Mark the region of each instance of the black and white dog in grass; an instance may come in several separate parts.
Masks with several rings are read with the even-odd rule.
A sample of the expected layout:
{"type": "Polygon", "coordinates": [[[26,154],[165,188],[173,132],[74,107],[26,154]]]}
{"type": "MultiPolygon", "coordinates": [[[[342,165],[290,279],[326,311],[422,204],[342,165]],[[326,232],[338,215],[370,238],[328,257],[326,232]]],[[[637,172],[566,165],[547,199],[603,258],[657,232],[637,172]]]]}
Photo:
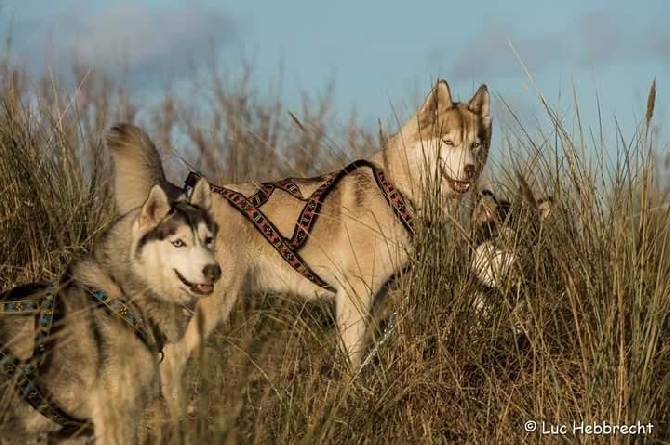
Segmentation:
{"type": "Polygon", "coordinates": [[[182,320],[183,307],[192,307],[200,299],[214,293],[214,285],[222,276],[220,265],[215,259],[215,237],[219,228],[213,219],[211,186],[203,179],[197,183],[189,200],[171,201],[159,183],[150,187],[142,201],[119,216],[99,238],[88,255],[71,263],[62,277],[53,283],[23,285],[0,293],[0,438],[16,438],[27,440],[42,433],[47,433],[49,442],[64,441],[68,443],[129,444],[138,442],[138,420],[144,411],[160,394],[159,365],[164,347],[183,337],[188,320],[182,320]]]}
{"type": "Polygon", "coordinates": [[[551,211],[553,201],[551,197],[536,199],[528,185],[523,178],[519,176],[520,188],[520,198],[512,202],[498,198],[489,190],[482,190],[472,213],[473,242],[474,248],[472,252],[471,267],[482,288],[475,298],[475,309],[477,314],[485,319],[491,317],[502,304],[507,305],[512,316],[512,325],[516,334],[523,330],[522,323],[523,299],[520,292],[522,288],[521,284],[527,285],[538,279],[538,249],[541,245],[541,235],[544,221],[551,211]]]}

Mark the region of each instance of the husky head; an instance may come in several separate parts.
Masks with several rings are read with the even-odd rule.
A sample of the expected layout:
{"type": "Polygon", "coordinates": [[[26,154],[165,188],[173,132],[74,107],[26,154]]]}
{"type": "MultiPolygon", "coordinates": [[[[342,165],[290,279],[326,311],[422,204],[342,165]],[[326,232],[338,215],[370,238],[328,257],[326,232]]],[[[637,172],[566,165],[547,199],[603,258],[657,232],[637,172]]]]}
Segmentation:
{"type": "Polygon", "coordinates": [[[492,135],[492,124],[489,112],[489,93],[486,85],[482,84],[467,103],[453,102],[450,89],[446,81],[440,80],[428,95],[425,102],[416,115],[406,123],[401,132],[410,174],[418,175],[421,182],[429,178],[438,177],[441,185],[442,194],[446,196],[455,196],[467,192],[478,177],[487,159],[492,135]]]}
{"type": "Polygon", "coordinates": [[[504,200],[498,200],[493,193],[488,190],[482,191],[473,210],[472,215],[474,249],[470,266],[482,284],[491,288],[503,289],[510,280],[519,280],[527,267],[532,267],[533,255],[532,250],[539,242],[540,226],[551,210],[552,198],[548,197],[536,200],[527,184],[521,179],[521,199],[515,203],[504,200]]]}
{"type": "Polygon", "coordinates": [[[134,222],[132,229],[133,240],[132,255],[138,271],[149,287],[163,299],[181,303],[186,303],[198,297],[210,294],[214,291],[214,283],[221,277],[221,269],[214,256],[214,241],[218,227],[211,214],[211,190],[207,181],[203,178],[196,185],[189,200],[179,200],[171,202],[160,184],[153,185],[134,222]]]}

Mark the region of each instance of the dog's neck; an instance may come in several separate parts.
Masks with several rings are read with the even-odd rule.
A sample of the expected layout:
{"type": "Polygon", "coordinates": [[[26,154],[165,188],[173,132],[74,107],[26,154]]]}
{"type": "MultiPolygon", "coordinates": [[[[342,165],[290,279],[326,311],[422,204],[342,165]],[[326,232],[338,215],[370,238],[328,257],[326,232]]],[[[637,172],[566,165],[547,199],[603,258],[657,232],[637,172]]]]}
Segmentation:
{"type": "Polygon", "coordinates": [[[181,339],[185,333],[186,327],[190,319],[193,312],[193,308],[180,304],[166,302],[161,300],[152,292],[146,291],[136,295],[135,303],[142,308],[145,316],[159,329],[167,343],[175,342],[181,339]]]}
{"type": "Polygon", "coordinates": [[[402,194],[413,202],[415,202],[415,193],[412,193],[410,170],[406,162],[402,162],[401,155],[398,151],[398,145],[400,137],[398,133],[390,137],[385,143],[384,149],[378,151],[369,158],[370,161],[377,165],[388,175],[389,179],[393,184],[402,194]]]}
{"type": "MultiPolygon", "coordinates": [[[[398,132],[387,139],[385,148],[372,155],[369,160],[380,167],[387,174],[388,178],[411,204],[413,212],[417,218],[425,219],[433,217],[432,212],[429,210],[431,206],[426,200],[427,195],[419,172],[414,172],[410,166],[406,147],[402,132],[398,132]]],[[[455,213],[461,200],[461,196],[441,197],[441,209],[443,213],[455,213]]]]}
{"type": "Polygon", "coordinates": [[[157,344],[161,344],[178,341],[184,334],[188,320],[190,316],[184,312],[183,306],[162,301],[144,286],[139,279],[130,279],[124,274],[125,279],[121,280],[114,276],[114,272],[102,267],[101,263],[94,258],[89,258],[74,264],[72,274],[77,277],[81,285],[90,289],[103,292],[109,300],[117,299],[129,303],[139,312],[138,316],[144,319],[147,330],[157,344]]]}

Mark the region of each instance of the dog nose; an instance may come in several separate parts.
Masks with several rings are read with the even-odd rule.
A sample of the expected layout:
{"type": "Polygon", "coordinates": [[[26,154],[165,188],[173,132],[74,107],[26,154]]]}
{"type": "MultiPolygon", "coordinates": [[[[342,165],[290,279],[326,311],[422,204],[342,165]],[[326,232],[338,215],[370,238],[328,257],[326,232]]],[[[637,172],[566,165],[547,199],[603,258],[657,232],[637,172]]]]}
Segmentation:
{"type": "Polygon", "coordinates": [[[214,282],[218,281],[221,276],[221,269],[219,265],[217,264],[209,264],[204,267],[202,272],[205,277],[212,282],[214,282]]]}
{"type": "Polygon", "coordinates": [[[464,172],[467,179],[470,180],[474,179],[474,178],[476,171],[475,166],[471,164],[469,164],[464,167],[464,172]]]}

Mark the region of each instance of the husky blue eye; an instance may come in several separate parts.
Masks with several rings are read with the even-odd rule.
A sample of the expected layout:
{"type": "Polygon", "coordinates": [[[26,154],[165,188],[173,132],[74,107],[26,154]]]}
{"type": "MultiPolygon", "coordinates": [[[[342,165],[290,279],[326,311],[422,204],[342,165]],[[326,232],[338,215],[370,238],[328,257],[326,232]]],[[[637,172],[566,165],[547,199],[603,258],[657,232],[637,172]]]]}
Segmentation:
{"type": "Polygon", "coordinates": [[[180,248],[185,246],[185,244],[181,239],[180,241],[179,239],[172,242],[172,245],[177,248],[180,248]]]}

